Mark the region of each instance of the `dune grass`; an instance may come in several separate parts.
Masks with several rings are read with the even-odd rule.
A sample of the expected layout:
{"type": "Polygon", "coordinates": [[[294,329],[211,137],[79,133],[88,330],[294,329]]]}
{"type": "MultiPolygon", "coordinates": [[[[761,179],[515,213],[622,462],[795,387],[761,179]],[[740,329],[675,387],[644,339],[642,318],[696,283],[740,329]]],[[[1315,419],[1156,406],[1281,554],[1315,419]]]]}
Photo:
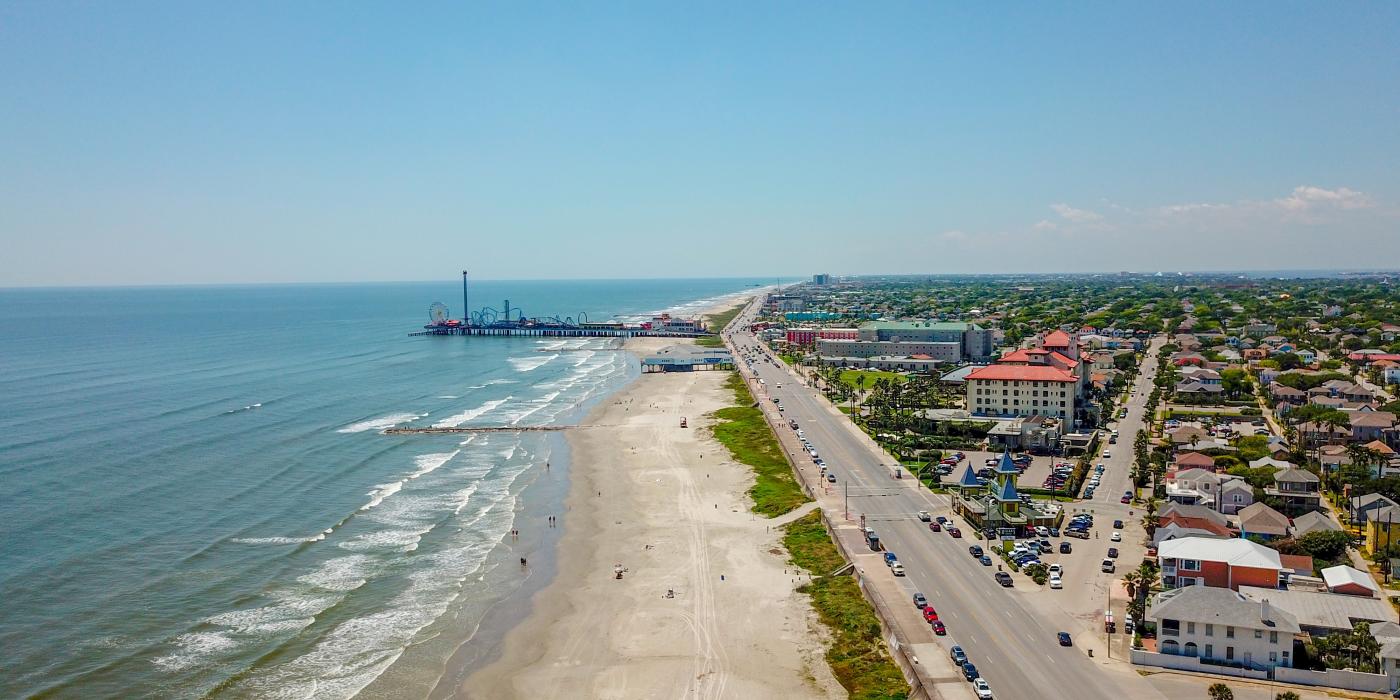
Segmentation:
{"type": "Polygon", "coordinates": [[[729,322],[741,312],[746,304],[740,304],[729,310],[707,316],[706,319],[708,328],[717,334],[710,336],[702,336],[696,339],[696,344],[705,347],[723,347],[723,341],[718,334],[729,322]]]}
{"type": "Polygon", "coordinates": [[[820,520],[820,514],[815,511],[785,526],[784,544],[795,564],[813,573],[818,578],[798,589],[810,596],[819,618],[833,633],[825,656],[836,677],[852,698],[863,700],[892,700],[908,698],[908,686],[900,671],[886,651],[879,623],[870,604],[863,596],[852,576],[826,576],[845,563],[820,520]]]}
{"type": "Polygon", "coordinates": [[[799,485],[784,455],[783,451],[764,418],[761,409],[753,406],[753,399],[737,372],[732,372],[725,385],[734,392],[737,405],[716,411],[714,415],[718,419],[713,429],[714,435],[729,451],[734,459],[753,468],[757,480],[748,492],[754,503],[754,512],[772,517],[786,513],[800,506],[808,500],[799,485]]]}

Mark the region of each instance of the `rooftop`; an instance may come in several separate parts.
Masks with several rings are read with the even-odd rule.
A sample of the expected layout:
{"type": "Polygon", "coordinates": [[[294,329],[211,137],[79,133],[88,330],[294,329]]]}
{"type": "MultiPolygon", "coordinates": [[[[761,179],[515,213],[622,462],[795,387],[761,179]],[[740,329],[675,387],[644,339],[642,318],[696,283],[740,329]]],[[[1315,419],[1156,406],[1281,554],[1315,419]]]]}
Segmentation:
{"type": "MultiPolygon", "coordinates": [[[[1230,589],[1201,586],[1190,586],[1163,592],[1157,595],[1152,606],[1151,617],[1160,620],[1164,618],[1196,622],[1206,622],[1249,629],[1266,629],[1287,634],[1297,634],[1300,630],[1297,618],[1287,610],[1271,603],[1265,606],[1262,601],[1252,600],[1230,589]]],[[[1174,540],[1163,544],[1167,546],[1180,540],[1174,540]]]]}
{"type": "Polygon", "coordinates": [[[1259,587],[1241,586],[1239,592],[1248,599],[1261,601],[1267,599],[1276,608],[1292,613],[1300,626],[1336,630],[1351,630],[1356,621],[1381,622],[1394,620],[1396,614],[1385,601],[1376,598],[1297,590],[1284,590],[1259,587]]]}
{"type": "Polygon", "coordinates": [[[998,380],[1043,381],[1069,383],[1077,382],[1077,378],[1071,373],[1061,369],[1049,366],[1021,365],[990,365],[976,369],[967,375],[966,380],[998,380]]]}
{"type": "Polygon", "coordinates": [[[1235,538],[1226,540],[1188,537],[1164,542],[1159,549],[1159,557],[1166,559],[1192,559],[1217,562],[1225,562],[1235,566],[1281,570],[1282,566],[1278,552],[1245,539],[1235,538]]]}
{"type": "Polygon", "coordinates": [[[1340,565],[1321,569],[1321,574],[1329,589],[1348,584],[1357,585],[1370,590],[1373,595],[1379,593],[1379,588],[1372,577],[1366,573],[1347,565],[1340,565]]]}

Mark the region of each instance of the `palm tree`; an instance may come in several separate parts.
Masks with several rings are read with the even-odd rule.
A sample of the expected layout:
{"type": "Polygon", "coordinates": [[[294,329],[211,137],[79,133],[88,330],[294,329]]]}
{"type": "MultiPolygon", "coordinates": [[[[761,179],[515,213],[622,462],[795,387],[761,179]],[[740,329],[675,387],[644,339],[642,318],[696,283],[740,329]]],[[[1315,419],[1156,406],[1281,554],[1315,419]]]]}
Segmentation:
{"type": "Polygon", "coordinates": [[[1234,700],[1233,692],[1229,687],[1223,683],[1217,682],[1209,686],[1207,691],[1210,700],[1234,700]]]}

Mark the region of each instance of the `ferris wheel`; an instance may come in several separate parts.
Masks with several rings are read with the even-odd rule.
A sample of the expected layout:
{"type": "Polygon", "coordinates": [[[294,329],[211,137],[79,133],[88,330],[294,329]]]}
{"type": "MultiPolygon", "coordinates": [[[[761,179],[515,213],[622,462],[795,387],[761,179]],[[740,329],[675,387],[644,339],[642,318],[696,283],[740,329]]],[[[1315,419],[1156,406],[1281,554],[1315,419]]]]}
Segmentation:
{"type": "Polygon", "coordinates": [[[434,302],[429,306],[428,311],[430,320],[433,324],[438,325],[445,323],[449,318],[449,310],[447,306],[440,302],[434,302]]]}

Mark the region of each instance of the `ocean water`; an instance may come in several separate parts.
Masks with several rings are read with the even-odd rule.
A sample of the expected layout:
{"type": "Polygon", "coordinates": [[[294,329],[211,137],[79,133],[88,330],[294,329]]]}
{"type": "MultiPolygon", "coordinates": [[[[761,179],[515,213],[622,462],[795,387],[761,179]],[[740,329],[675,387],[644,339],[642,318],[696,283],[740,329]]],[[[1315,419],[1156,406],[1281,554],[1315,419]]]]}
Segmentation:
{"type": "MultiPolygon", "coordinates": [[[[509,578],[499,567],[526,490],[564,443],[554,434],[540,432],[391,436],[379,432],[390,426],[539,425],[577,421],[589,405],[637,375],[636,363],[605,339],[408,337],[426,321],[429,302],[444,301],[460,316],[460,283],[0,291],[0,697],[425,697],[447,660],[509,578]]],[[[660,309],[680,310],[772,280],[709,280],[474,283],[471,301],[500,308],[505,298],[529,315],[637,318],[660,309]]]]}

